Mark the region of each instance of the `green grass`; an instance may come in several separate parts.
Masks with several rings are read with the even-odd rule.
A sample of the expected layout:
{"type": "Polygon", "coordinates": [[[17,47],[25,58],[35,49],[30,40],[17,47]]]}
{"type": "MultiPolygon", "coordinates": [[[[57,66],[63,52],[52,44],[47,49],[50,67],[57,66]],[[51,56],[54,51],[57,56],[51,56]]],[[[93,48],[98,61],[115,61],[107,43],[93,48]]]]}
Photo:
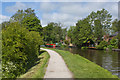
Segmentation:
{"type": "Polygon", "coordinates": [[[112,73],[96,64],[83,57],[82,57],[79,55],[70,53],[69,51],[65,51],[56,49],[51,49],[53,50],[60,54],[63,58],[69,69],[73,74],[74,76],[74,78],[117,78],[117,79],[114,80],[118,80],[118,78],[116,75],[112,75],[112,73]]]}
{"type": "Polygon", "coordinates": [[[22,78],[43,78],[45,74],[48,61],[50,56],[49,55],[45,50],[45,52],[42,50],[43,53],[37,58],[41,59],[35,63],[39,63],[38,64],[34,66],[29,70],[27,70],[29,71],[24,74],[19,77],[22,78]]]}

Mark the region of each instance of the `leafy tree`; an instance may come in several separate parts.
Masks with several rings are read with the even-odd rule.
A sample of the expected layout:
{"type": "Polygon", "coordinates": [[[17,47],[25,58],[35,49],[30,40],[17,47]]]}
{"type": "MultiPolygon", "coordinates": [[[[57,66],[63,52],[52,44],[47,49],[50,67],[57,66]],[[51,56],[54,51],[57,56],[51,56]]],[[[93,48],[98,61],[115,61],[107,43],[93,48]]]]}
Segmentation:
{"type": "Polygon", "coordinates": [[[120,50],[120,20],[115,19],[112,23],[112,25],[111,29],[113,33],[117,32],[118,33],[117,37],[118,41],[118,47],[120,50]]]}
{"type": "Polygon", "coordinates": [[[109,34],[109,31],[110,31],[111,20],[112,20],[111,17],[113,16],[107,10],[103,9],[101,11],[98,10],[97,12],[91,12],[91,14],[90,15],[88,15],[88,17],[87,17],[88,18],[91,25],[92,32],[94,33],[93,35],[96,35],[94,38],[97,38],[97,40],[102,40],[102,37],[97,37],[100,36],[100,34],[101,34],[101,36],[103,36],[103,34],[109,34]],[[99,30],[98,30],[98,27],[100,27],[99,30]],[[97,32],[97,35],[96,32],[97,32]],[[100,31],[99,30],[100,30],[100,31]],[[98,31],[98,32],[97,31],[98,31]],[[102,33],[101,33],[102,32],[102,33]]]}
{"type": "Polygon", "coordinates": [[[40,24],[40,20],[36,17],[25,17],[23,21],[22,22],[23,25],[27,27],[26,28],[30,31],[36,31],[40,33],[42,36],[42,26],[40,24]]]}
{"type": "Polygon", "coordinates": [[[78,45],[76,46],[80,46],[87,41],[87,40],[92,38],[92,37],[91,33],[92,35],[91,27],[89,23],[88,19],[82,19],[84,20],[80,20],[77,22],[75,27],[70,27],[70,29],[68,31],[68,35],[71,39],[73,44],[78,45]]]}
{"type": "Polygon", "coordinates": [[[24,73],[33,65],[34,65],[35,61],[36,61],[37,57],[39,54],[39,45],[43,44],[42,43],[42,39],[39,34],[38,32],[32,31],[28,32],[30,31],[24,27],[17,22],[13,22],[15,23],[10,23],[6,28],[2,30],[2,72],[4,79],[5,77],[8,78],[14,78],[24,73]]]}
{"type": "Polygon", "coordinates": [[[42,34],[42,27],[40,21],[35,14],[34,10],[33,10],[30,8],[29,8],[25,10],[18,10],[17,13],[14,14],[11,18],[12,21],[13,19],[13,22],[18,22],[22,25],[23,25],[30,31],[36,31],[40,33],[41,36],[42,34]]]}
{"type": "Polygon", "coordinates": [[[52,23],[50,23],[45,27],[43,28],[44,40],[44,41],[49,42],[53,41],[51,42],[55,43],[61,41],[59,40],[64,40],[65,39],[66,29],[62,29],[62,28],[61,24],[50,22],[52,23]]]}
{"type": "Polygon", "coordinates": [[[68,29],[67,34],[70,39],[70,43],[73,43],[74,38],[73,34],[74,35],[75,30],[75,26],[70,26],[69,31],[68,29]]]}
{"type": "Polygon", "coordinates": [[[118,20],[119,19],[115,19],[112,23],[112,25],[111,29],[113,34],[116,32],[120,31],[119,29],[118,20]]]}
{"type": "Polygon", "coordinates": [[[6,28],[10,23],[9,21],[6,21],[2,22],[1,27],[2,25],[2,29],[6,28]]]}
{"type": "Polygon", "coordinates": [[[102,33],[102,25],[100,21],[101,20],[95,20],[94,25],[95,25],[94,29],[94,33],[93,33],[95,37],[96,38],[98,39],[96,40],[102,41],[103,34],[102,33]]]}
{"type": "Polygon", "coordinates": [[[85,19],[78,21],[78,23],[76,25],[77,29],[79,32],[78,37],[79,43],[77,44],[82,45],[82,43],[85,43],[89,38],[90,40],[92,35],[90,34],[92,34],[91,27],[88,20],[86,19],[85,19]]]}
{"type": "Polygon", "coordinates": [[[11,18],[12,20],[16,22],[20,22],[21,23],[24,18],[28,16],[31,17],[29,16],[34,17],[32,16],[36,17],[35,13],[33,12],[35,11],[30,8],[29,8],[25,10],[18,10],[17,13],[14,14],[11,18]]]}

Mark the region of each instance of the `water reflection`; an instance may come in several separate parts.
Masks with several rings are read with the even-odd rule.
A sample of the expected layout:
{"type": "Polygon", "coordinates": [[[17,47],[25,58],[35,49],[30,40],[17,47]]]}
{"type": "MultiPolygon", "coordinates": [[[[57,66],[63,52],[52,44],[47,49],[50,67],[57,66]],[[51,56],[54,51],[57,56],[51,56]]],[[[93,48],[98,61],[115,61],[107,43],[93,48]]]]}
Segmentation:
{"type": "Polygon", "coordinates": [[[95,63],[108,70],[111,72],[112,72],[113,75],[115,75],[119,76],[120,79],[120,62],[119,64],[120,60],[120,52],[111,51],[97,50],[93,50],[89,49],[85,50],[82,50],[78,48],[61,48],[59,47],[58,49],[66,50],[72,52],[70,53],[78,54],[86,58],[95,63]]]}

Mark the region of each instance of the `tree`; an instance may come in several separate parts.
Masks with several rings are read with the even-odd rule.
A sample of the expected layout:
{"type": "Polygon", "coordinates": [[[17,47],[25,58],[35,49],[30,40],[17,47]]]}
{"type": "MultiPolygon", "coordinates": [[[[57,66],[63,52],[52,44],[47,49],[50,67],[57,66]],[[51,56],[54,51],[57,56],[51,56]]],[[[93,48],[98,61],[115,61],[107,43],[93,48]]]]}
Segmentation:
{"type": "Polygon", "coordinates": [[[115,19],[112,23],[112,28],[111,26],[112,34],[113,34],[118,31],[119,31],[118,27],[119,27],[118,23],[118,19],[115,19]]]}
{"type": "Polygon", "coordinates": [[[21,23],[15,22],[14,23],[10,23],[6,28],[2,30],[2,72],[3,76],[1,77],[6,78],[15,78],[20,75],[26,72],[30,67],[34,65],[39,54],[39,45],[43,44],[42,43],[42,39],[38,32],[32,31],[30,31],[24,27],[22,27],[24,26],[19,24],[21,23]]]}
{"type": "Polygon", "coordinates": [[[73,43],[74,38],[73,34],[74,36],[75,26],[70,26],[69,30],[67,31],[67,35],[70,39],[70,43],[73,43]]]}
{"type": "Polygon", "coordinates": [[[102,38],[104,34],[103,35],[102,29],[102,25],[100,21],[101,20],[95,20],[94,25],[95,25],[94,30],[94,34],[93,32],[94,36],[98,39],[96,40],[102,41],[102,38]]]}
{"type": "Polygon", "coordinates": [[[24,18],[28,16],[31,17],[29,16],[34,17],[32,16],[36,17],[35,13],[33,12],[35,11],[30,8],[29,8],[25,10],[18,10],[17,13],[14,14],[11,18],[12,20],[16,22],[20,22],[21,23],[24,18]]]}
{"type": "Polygon", "coordinates": [[[13,22],[18,22],[22,25],[23,25],[30,31],[36,31],[40,33],[41,36],[42,34],[42,27],[40,21],[36,15],[35,14],[34,10],[33,10],[30,8],[29,8],[25,10],[18,10],[17,13],[14,14],[11,18],[12,21],[13,19],[13,22]]]}
{"type": "Polygon", "coordinates": [[[50,23],[45,27],[43,28],[44,40],[44,41],[48,42],[52,42],[55,43],[61,41],[59,40],[64,40],[65,39],[66,29],[67,28],[63,29],[62,28],[61,24],[52,22],[50,23]]]}
{"type": "Polygon", "coordinates": [[[106,34],[109,34],[110,30],[111,21],[112,19],[111,18],[112,16],[107,10],[103,9],[101,10],[99,12],[99,10],[96,12],[91,12],[91,14],[86,17],[89,19],[89,20],[93,34],[94,35],[96,36],[93,38],[97,38],[97,40],[102,40],[102,36],[106,34]],[[97,32],[97,33],[96,34],[96,32],[97,32]],[[100,34],[101,34],[101,35],[100,36],[100,34]]]}
{"type": "Polygon", "coordinates": [[[76,30],[80,31],[77,33],[79,33],[78,36],[78,40],[79,40],[77,44],[80,45],[82,45],[82,43],[86,43],[87,40],[92,38],[92,37],[91,33],[92,35],[91,27],[89,23],[88,19],[82,19],[84,20],[79,20],[76,24],[76,30]]]}
{"type": "Polygon", "coordinates": [[[2,24],[2,29],[6,28],[10,23],[9,21],[6,21],[2,22],[1,26],[2,24]]]}
{"type": "Polygon", "coordinates": [[[111,29],[113,33],[119,33],[117,35],[118,43],[118,47],[120,50],[120,20],[115,19],[112,23],[112,25],[111,29]]]}
{"type": "Polygon", "coordinates": [[[70,27],[70,29],[68,31],[68,35],[71,39],[71,42],[77,46],[82,46],[83,43],[86,43],[87,40],[92,38],[92,33],[90,24],[88,20],[89,19],[84,18],[86,19],[80,20],[77,22],[75,28],[74,26],[70,27]]]}
{"type": "Polygon", "coordinates": [[[30,31],[34,31],[39,32],[42,36],[42,26],[40,24],[40,20],[36,17],[32,17],[28,16],[24,18],[22,22],[23,25],[27,27],[26,28],[30,31]]]}

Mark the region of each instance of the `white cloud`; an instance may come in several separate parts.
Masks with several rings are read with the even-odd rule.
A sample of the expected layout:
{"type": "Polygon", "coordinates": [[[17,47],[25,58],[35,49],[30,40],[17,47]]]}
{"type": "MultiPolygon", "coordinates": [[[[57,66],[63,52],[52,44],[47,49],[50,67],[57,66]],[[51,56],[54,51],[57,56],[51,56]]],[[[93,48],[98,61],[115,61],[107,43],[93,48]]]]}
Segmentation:
{"type": "Polygon", "coordinates": [[[59,23],[59,22],[63,24],[65,26],[70,26],[75,25],[75,24],[78,19],[78,18],[81,19],[79,17],[74,15],[62,13],[55,13],[51,14],[45,13],[47,14],[43,14],[42,19],[42,25],[43,25],[47,24],[51,22],[55,22],[59,23]]]}
{"type": "Polygon", "coordinates": [[[28,7],[29,6],[27,6],[24,4],[20,2],[16,2],[16,4],[12,6],[7,6],[6,9],[7,12],[14,13],[19,9],[24,9],[28,7]]]}
{"type": "Polygon", "coordinates": [[[9,21],[10,17],[9,16],[5,16],[0,14],[0,24],[5,21],[9,21]]]}
{"type": "MultiPolygon", "coordinates": [[[[42,1],[39,6],[38,7],[37,11],[39,14],[39,15],[37,14],[37,15],[42,17],[41,22],[43,26],[47,25],[50,22],[60,22],[64,24],[66,26],[75,25],[75,24],[78,20],[86,17],[87,16],[93,11],[102,10],[100,9],[104,8],[110,12],[113,16],[113,19],[117,18],[118,12],[118,3],[113,2],[109,3],[111,2],[108,0],[101,1],[99,0],[91,0],[92,1],[94,2],[89,2],[90,0],[85,1],[83,0],[80,1],[82,2],[76,2],[78,3],[75,2],[76,0],[72,2],[69,1],[65,2],[63,1],[66,1],[66,0],[61,0],[61,2],[61,3],[59,3],[53,2],[52,4],[52,2],[53,0],[52,1],[48,0],[44,0],[46,1],[40,0],[42,1]],[[64,2],[62,4],[62,1],[64,2]],[[71,3],[66,3],[69,2],[71,3]],[[85,2],[87,3],[82,3],[85,2]]],[[[18,9],[24,9],[29,7],[31,6],[29,5],[24,4],[26,3],[16,2],[17,3],[13,6],[9,6],[5,9],[9,12],[15,13],[18,9]]],[[[32,6],[31,7],[32,8],[37,5],[32,4],[34,5],[32,6]]],[[[38,1],[36,0],[32,1],[34,2],[38,1]]],[[[111,1],[115,1],[116,0],[111,0],[111,1]]]]}
{"type": "Polygon", "coordinates": [[[39,8],[40,12],[45,12],[43,13],[48,12],[49,12],[56,9],[57,6],[55,4],[48,2],[44,2],[40,4],[40,10],[39,8]]]}
{"type": "Polygon", "coordinates": [[[2,2],[118,2],[120,0],[28,0],[30,1],[26,0],[2,0],[2,2]]]}
{"type": "MultiPolygon", "coordinates": [[[[75,25],[75,24],[78,20],[86,17],[87,16],[93,11],[102,10],[100,9],[104,8],[110,12],[113,16],[113,19],[117,18],[118,12],[118,5],[117,3],[101,2],[100,3],[96,2],[91,2],[89,3],[61,3],[56,6],[57,8],[58,6],[57,12],[52,13],[44,12],[42,16],[42,25],[45,25],[49,23],[50,22],[60,22],[64,24],[66,26],[75,25]]],[[[47,9],[49,9],[49,5],[48,7],[46,6],[47,9]]],[[[54,3],[53,6],[55,6],[54,3]]]]}

